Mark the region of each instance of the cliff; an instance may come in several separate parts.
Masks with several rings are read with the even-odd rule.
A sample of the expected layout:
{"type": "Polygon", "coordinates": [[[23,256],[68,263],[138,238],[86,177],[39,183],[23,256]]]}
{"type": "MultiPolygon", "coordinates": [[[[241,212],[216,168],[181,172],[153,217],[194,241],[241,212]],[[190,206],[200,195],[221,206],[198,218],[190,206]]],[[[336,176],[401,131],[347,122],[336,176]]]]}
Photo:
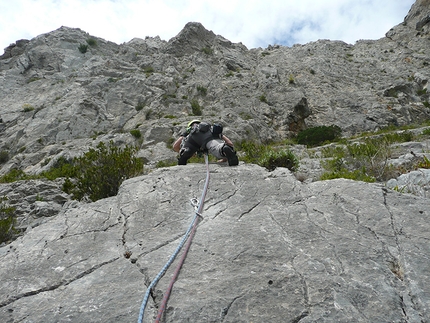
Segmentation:
{"type": "MultiPolygon", "coordinates": [[[[0,245],[0,322],[136,322],[145,291],[179,244],[195,213],[189,199],[201,196],[206,170],[202,164],[156,168],[157,162],[172,162],[177,158],[170,145],[191,118],[223,123],[227,135],[235,142],[245,139],[264,143],[292,138],[303,129],[321,125],[336,125],[348,136],[389,126],[412,125],[430,119],[428,81],[430,74],[430,0],[417,0],[402,22],[378,40],[361,40],[354,44],[325,40],[290,47],[276,46],[248,49],[206,29],[198,22],[189,22],[177,36],[167,41],[155,37],[137,38],[119,45],[89,34],[82,30],[63,27],[30,40],[20,40],[8,47],[0,58],[0,176],[17,169],[35,175],[51,168],[61,158],[70,159],[103,142],[136,146],[148,173],[124,181],[117,195],[94,202],[77,201],[61,190],[63,180],[50,181],[37,179],[0,184],[0,192],[15,209],[19,228],[25,232],[15,240],[0,245]],[[133,136],[129,131],[138,130],[143,137],[133,136]]],[[[191,248],[171,294],[164,317],[164,322],[430,322],[429,186],[429,169],[420,169],[386,183],[367,183],[343,179],[316,181],[320,166],[302,146],[291,147],[301,157],[303,178],[280,166],[273,171],[241,161],[237,168],[211,162],[209,190],[191,248]],[[420,187],[420,195],[403,194],[391,189],[411,180],[420,187]]],[[[176,260],[151,292],[143,322],[153,321],[176,266],[176,260]]],[[[428,156],[429,135],[420,142],[403,143],[390,163],[402,165],[419,155],[428,156]]]]}

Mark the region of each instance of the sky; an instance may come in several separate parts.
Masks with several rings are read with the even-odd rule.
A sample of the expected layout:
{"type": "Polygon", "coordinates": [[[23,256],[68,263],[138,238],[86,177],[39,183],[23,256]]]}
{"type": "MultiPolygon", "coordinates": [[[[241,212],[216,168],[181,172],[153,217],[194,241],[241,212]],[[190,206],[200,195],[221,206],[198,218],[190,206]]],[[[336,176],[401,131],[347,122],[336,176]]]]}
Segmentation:
{"type": "Polygon", "coordinates": [[[31,39],[41,34],[47,33],[64,26],[81,29],[93,36],[120,44],[138,38],[153,37],[157,36],[166,41],[177,35],[188,22],[200,22],[207,29],[235,43],[240,42],[249,48],[265,48],[269,45],[278,45],[291,46],[295,44],[303,44],[320,39],[339,40],[352,44],[361,39],[381,39],[389,29],[402,22],[415,0],[0,0],[0,56],[3,49],[21,39],[31,39]]]}

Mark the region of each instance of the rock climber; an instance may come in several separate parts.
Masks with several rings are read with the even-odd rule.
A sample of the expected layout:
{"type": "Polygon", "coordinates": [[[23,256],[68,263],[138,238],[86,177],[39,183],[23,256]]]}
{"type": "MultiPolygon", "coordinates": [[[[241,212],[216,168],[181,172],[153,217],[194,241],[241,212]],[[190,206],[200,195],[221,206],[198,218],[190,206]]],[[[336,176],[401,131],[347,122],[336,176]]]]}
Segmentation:
{"type": "Polygon", "coordinates": [[[222,125],[218,124],[211,125],[205,122],[201,122],[200,120],[191,120],[188,124],[185,132],[177,139],[173,145],[173,150],[179,153],[178,161],[178,165],[186,165],[189,158],[191,158],[196,152],[203,151],[207,151],[218,159],[219,162],[228,162],[229,166],[234,166],[238,165],[239,161],[232,142],[229,138],[222,134],[222,125]]]}

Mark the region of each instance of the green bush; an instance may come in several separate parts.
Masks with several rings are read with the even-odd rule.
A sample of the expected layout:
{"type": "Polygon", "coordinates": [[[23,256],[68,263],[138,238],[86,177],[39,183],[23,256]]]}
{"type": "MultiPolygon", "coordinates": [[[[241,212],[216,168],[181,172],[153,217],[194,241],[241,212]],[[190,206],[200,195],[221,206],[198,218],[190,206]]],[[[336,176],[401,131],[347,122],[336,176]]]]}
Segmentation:
{"type": "Polygon", "coordinates": [[[143,172],[143,161],[135,156],[139,148],[127,146],[123,149],[116,146],[111,140],[107,147],[102,141],[97,145],[97,149],[91,149],[82,156],[74,159],[74,167],[76,171],[72,174],[76,177],[72,180],[68,180],[62,187],[76,199],[81,200],[86,197],[93,201],[116,195],[122,182],[126,179],[139,175],[143,172]]]}
{"type": "Polygon", "coordinates": [[[8,198],[5,196],[0,199],[0,243],[8,242],[12,239],[17,232],[15,228],[16,218],[13,214],[15,210],[15,208],[9,206],[7,202],[8,198]]]}
{"type": "Polygon", "coordinates": [[[88,49],[88,45],[82,44],[80,44],[78,48],[80,52],[84,54],[85,53],[86,53],[88,49]]]}
{"type": "Polygon", "coordinates": [[[281,149],[283,150],[268,150],[267,153],[262,156],[258,163],[259,165],[264,167],[271,171],[272,171],[278,167],[286,167],[292,171],[296,171],[298,167],[299,163],[297,157],[289,150],[281,149]]]}
{"type": "Polygon", "coordinates": [[[289,82],[290,84],[294,84],[295,82],[294,76],[295,75],[291,74],[289,76],[289,82]]]}
{"type": "Polygon", "coordinates": [[[53,166],[52,168],[47,171],[43,172],[38,176],[45,178],[49,180],[55,180],[56,178],[65,177],[75,177],[77,174],[77,169],[73,166],[73,162],[68,160],[64,157],[59,157],[53,166]]]}
{"type": "Polygon", "coordinates": [[[197,86],[197,90],[200,95],[205,96],[207,93],[207,88],[206,88],[202,86],[197,86]]]}
{"type": "Polygon", "coordinates": [[[200,50],[207,55],[212,55],[213,53],[213,49],[209,47],[205,47],[200,50]]]}
{"type": "Polygon", "coordinates": [[[9,159],[9,154],[7,150],[3,150],[1,151],[0,152],[0,164],[6,163],[9,159]]]}
{"type": "Polygon", "coordinates": [[[202,114],[202,108],[196,99],[191,101],[192,115],[197,116],[201,116],[202,114]]]}
{"type": "Polygon", "coordinates": [[[335,125],[329,126],[320,126],[306,129],[300,132],[297,136],[297,142],[304,145],[311,146],[316,146],[323,143],[327,141],[332,141],[340,138],[341,134],[341,128],[335,125]]]}
{"type": "Polygon", "coordinates": [[[424,155],[421,159],[416,165],[417,168],[421,168],[430,169],[430,160],[424,155]]]}
{"type": "Polygon", "coordinates": [[[25,112],[29,112],[34,110],[34,107],[29,104],[23,104],[23,111],[25,112]]]}
{"type": "Polygon", "coordinates": [[[93,38],[90,38],[86,40],[87,44],[91,46],[96,46],[97,44],[97,40],[93,38]]]}
{"type": "Polygon", "coordinates": [[[278,167],[285,167],[293,171],[298,170],[299,162],[297,158],[290,150],[283,148],[275,148],[271,145],[258,144],[258,143],[250,141],[243,141],[238,144],[238,149],[245,154],[240,158],[247,163],[253,163],[261,166],[266,168],[271,171],[278,167]]]}
{"type": "Polygon", "coordinates": [[[427,93],[427,89],[425,88],[423,89],[417,90],[417,94],[420,96],[426,95],[427,93]]]}
{"type": "Polygon", "coordinates": [[[408,131],[402,131],[404,132],[400,132],[388,133],[384,135],[383,134],[382,140],[386,140],[388,144],[396,143],[413,141],[414,140],[414,136],[412,132],[408,131]]]}
{"type": "Polygon", "coordinates": [[[320,179],[347,178],[369,182],[376,181],[384,181],[392,177],[394,168],[387,163],[392,154],[391,147],[393,143],[412,141],[414,137],[412,133],[408,131],[403,132],[389,133],[373,137],[366,137],[357,142],[348,143],[343,146],[331,147],[325,147],[322,151],[322,157],[329,158],[321,163],[327,172],[320,179]]]}
{"type": "Polygon", "coordinates": [[[24,180],[29,179],[29,176],[25,174],[25,172],[21,170],[15,169],[13,169],[1,177],[0,178],[0,183],[11,183],[20,180],[24,180]]]}
{"type": "Polygon", "coordinates": [[[12,216],[12,215],[8,217],[0,220],[0,243],[8,242],[8,241],[12,239],[14,234],[16,231],[15,227],[16,221],[16,220],[15,216],[12,216]]]}
{"type": "Polygon", "coordinates": [[[144,69],[144,71],[147,77],[148,77],[152,74],[154,73],[154,68],[151,66],[146,66],[144,69]]]}
{"type": "Polygon", "coordinates": [[[145,107],[145,103],[141,102],[139,102],[136,107],[135,106],[136,111],[140,111],[145,107]]]}
{"type": "Polygon", "coordinates": [[[141,138],[142,134],[141,134],[140,130],[136,129],[132,129],[131,131],[130,129],[130,134],[136,138],[139,139],[137,138],[141,138]]]}
{"type": "Polygon", "coordinates": [[[53,180],[60,177],[66,177],[62,190],[71,195],[75,199],[81,200],[86,197],[93,201],[103,198],[116,195],[121,184],[124,180],[138,175],[143,173],[143,161],[135,156],[139,148],[126,146],[125,148],[116,147],[112,140],[107,147],[102,141],[97,145],[97,149],[91,149],[81,157],[77,157],[70,161],[62,157],[58,159],[51,169],[38,175],[28,175],[21,170],[13,169],[6,174],[0,177],[0,183],[8,183],[20,180],[25,180],[45,178],[49,180],[53,180]]]}
{"type": "Polygon", "coordinates": [[[157,168],[169,167],[177,165],[177,160],[161,160],[157,162],[155,166],[157,168]]]}

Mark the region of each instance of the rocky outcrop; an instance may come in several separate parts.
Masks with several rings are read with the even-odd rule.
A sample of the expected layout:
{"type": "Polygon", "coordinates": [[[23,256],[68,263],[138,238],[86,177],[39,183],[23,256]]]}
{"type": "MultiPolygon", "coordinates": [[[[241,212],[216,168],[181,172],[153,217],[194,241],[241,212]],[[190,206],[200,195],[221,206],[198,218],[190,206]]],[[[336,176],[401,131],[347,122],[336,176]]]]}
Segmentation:
{"type": "MultiPolygon", "coordinates": [[[[209,189],[200,223],[184,265],[174,286],[165,314],[165,322],[316,322],[427,322],[430,318],[430,299],[426,288],[430,285],[428,237],[428,199],[397,193],[380,185],[346,180],[336,180],[302,184],[286,169],[278,168],[273,173],[254,165],[227,167],[211,163],[209,189]]],[[[132,322],[136,320],[146,288],[170,257],[191,222],[193,211],[188,199],[201,196],[205,174],[205,165],[192,164],[156,170],[148,175],[124,181],[118,196],[67,209],[0,250],[0,271],[2,290],[0,297],[0,322],[132,322]]],[[[177,264],[177,260],[153,290],[146,309],[144,322],[152,322],[177,264]]]]}
{"type": "Polygon", "coordinates": [[[7,197],[6,206],[14,208],[14,214],[17,218],[16,229],[21,230],[25,230],[30,227],[38,225],[43,222],[48,218],[55,215],[61,211],[66,202],[70,202],[70,197],[61,190],[61,186],[58,182],[43,180],[31,180],[27,181],[17,181],[13,183],[0,185],[0,196],[7,197]]]}
{"type": "MultiPolygon", "coordinates": [[[[308,127],[334,124],[342,128],[345,135],[375,130],[388,125],[405,125],[429,119],[429,24],[430,2],[417,0],[402,23],[393,27],[382,40],[359,40],[355,45],[326,40],[288,47],[274,45],[253,49],[231,42],[196,23],[188,23],[178,35],[167,42],[157,37],[136,38],[119,45],[68,27],[8,46],[0,60],[0,176],[15,168],[36,175],[53,167],[59,158],[72,159],[102,141],[139,147],[138,156],[145,160],[147,174],[124,181],[118,195],[92,203],[72,201],[61,189],[63,181],[29,180],[0,185],[0,195],[16,211],[18,228],[23,234],[8,244],[0,244],[0,322],[129,322],[137,319],[144,292],[178,245],[194,214],[189,199],[200,196],[206,171],[201,164],[154,169],[156,162],[176,159],[170,145],[191,117],[224,123],[225,132],[234,141],[245,139],[264,142],[285,139],[308,127]],[[131,135],[130,130],[140,130],[142,138],[131,135]]],[[[297,145],[290,148],[300,159],[300,169],[294,174],[282,167],[270,172],[258,166],[241,162],[238,167],[210,164],[211,179],[202,217],[185,263],[176,282],[165,313],[164,322],[430,322],[429,271],[429,174],[425,168],[405,174],[383,185],[343,180],[317,181],[322,164],[310,155],[321,155],[322,146],[313,150],[297,145]]],[[[394,147],[390,164],[402,166],[428,155],[429,142],[424,138],[422,142],[408,142],[394,147]]],[[[173,272],[175,262],[151,293],[143,322],[153,321],[173,272]]]]}

